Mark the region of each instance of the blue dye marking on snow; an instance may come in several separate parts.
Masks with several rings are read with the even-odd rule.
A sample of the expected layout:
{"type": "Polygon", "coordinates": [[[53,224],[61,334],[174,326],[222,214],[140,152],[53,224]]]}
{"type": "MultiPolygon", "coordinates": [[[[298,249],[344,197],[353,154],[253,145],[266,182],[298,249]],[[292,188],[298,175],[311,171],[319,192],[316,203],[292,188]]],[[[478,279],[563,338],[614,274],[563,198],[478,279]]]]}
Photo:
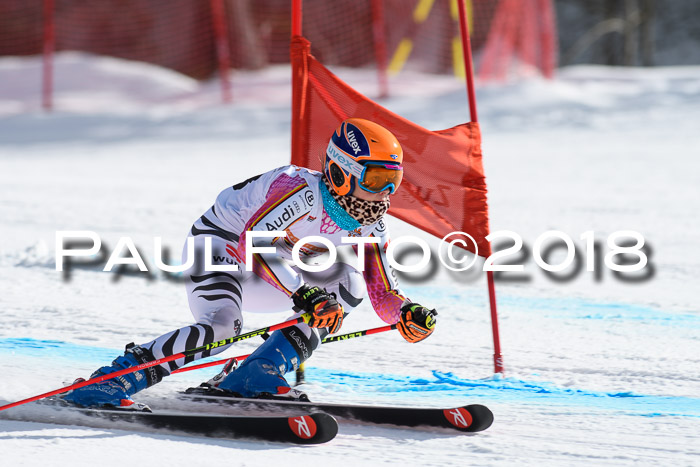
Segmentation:
{"type": "Polygon", "coordinates": [[[550,318],[605,320],[612,322],[623,321],[636,321],[646,324],[655,324],[669,326],[700,327],[700,313],[668,311],[647,306],[626,303],[598,302],[576,298],[536,298],[506,297],[502,300],[499,296],[499,302],[505,310],[509,307],[526,312],[540,312],[542,316],[550,318]]]}
{"type": "Polygon", "coordinates": [[[111,349],[74,344],[55,340],[45,340],[26,338],[0,338],[0,354],[10,354],[28,357],[76,360],[91,362],[98,364],[104,364],[109,362],[122,352],[111,349]]]}
{"type": "MultiPolygon", "coordinates": [[[[83,345],[55,340],[46,340],[27,338],[0,338],[0,356],[7,355],[18,357],[49,359],[53,362],[59,361],[78,362],[94,369],[108,365],[118,356],[123,355],[124,350],[83,345]]],[[[212,377],[222,367],[211,367],[198,370],[194,370],[184,374],[185,379],[201,382],[212,377]]],[[[197,364],[223,359],[224,357],[215,356],[197,360],[197,364]]]]}
{"type": "MultiPolygon", "coordinates": [[[[619,302],[600,302],[583,298],[569,297],[523,297],[510,294],[499,293],[498,298],[499,310],[503,313],[536,313],[540,317],[559,319],[605,320],[611,322],[627,321],[668,326],[680,326],[688,328],[700,328],[700,311],[690,310],[684,312],[665,310],[653,307],[619,302]]],[[[420,288],[407,287],[403,287],[409,296],[421,296],[424,301],[434,303],[464,303],[466,308],[473,310],[488,309],[487,296],[483,291],[466,290],[456,295],[440,287],[420,288]]]]}
{"type": "Polygon", "coordinates": [[[625,415],[656,416],[687,416],[700,418],[700,398],[669,396],[644,395],[631,392],[604,392],[562,387],[551,383],[519,380],[511,378],[475,380],[458,378],[451,373],[432,371],[432,378],[414,378],[407,376],[352,372],[342,372],[313,368],[307,368],[308,380],[324,385],[332,386],[336,385],[347,386],[347,390],[354,392],[375,393],[379,399],[391,394],[391,399],[404,399],[409,402],[419,396],[427,403],[462,403],[466,400],[486,404],[490,401],[515,402],[552,406],[580,406],[588,409],[611,410],[625,415]],[[410,394],[409,398],[400,397],[410,394]]]}
{"type": "MultiPolygon", "coordinates": [[[[382,403],[402,402],[407,403],[422,401],[429,405],[461,404],[467,401],[486,403],[493,401],[567,407],[579,406],[588,410],[608,410],[624,415],[636,415],[649,417],[668,416],[700,417],[700,398],[673,396],[643,395],[632,392],[604,392],[558,386],[547,382],[518,380],[513,378],[465,379],[448,372],[433,371],[430,377],[417,378],[405,375],[333,370],[308,367],[307,378],[312,384],[340,394],[360,394],[382,403]]],[[[0,338],[0,354],[56,360],[67,359],[97,366],[107,364],[123,352],[115,349],[88,346],[53,340],[39,340],[28,338],[0,338]]],[[[187,380],[199,381],[210,378],[220,367],[211,367],[175,376],[187,380]]],[[[217,356],[197,361],[198,364],[226,357],[217,356]]]]}

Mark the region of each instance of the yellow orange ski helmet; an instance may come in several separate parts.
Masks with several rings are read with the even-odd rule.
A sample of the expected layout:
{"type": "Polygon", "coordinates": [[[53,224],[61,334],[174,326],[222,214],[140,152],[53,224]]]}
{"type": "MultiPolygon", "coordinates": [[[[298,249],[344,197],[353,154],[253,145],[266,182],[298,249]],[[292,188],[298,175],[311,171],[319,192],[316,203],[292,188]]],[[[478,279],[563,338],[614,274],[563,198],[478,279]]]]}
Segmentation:
{"type": "Polygon", "coordinates": [[[380,125],[365,119],[355,118],[350,118],[343,121],[332,136],[327,147],[324,168],[324,173],[338,195],[347,195],[352,194],[355,185],[352,180],[357,179],[357,186],[368,192],[377,193],[387,190],[392,194],[399,188],[403,175],[403,152],[400,144],[392,133],[380,125]]]}

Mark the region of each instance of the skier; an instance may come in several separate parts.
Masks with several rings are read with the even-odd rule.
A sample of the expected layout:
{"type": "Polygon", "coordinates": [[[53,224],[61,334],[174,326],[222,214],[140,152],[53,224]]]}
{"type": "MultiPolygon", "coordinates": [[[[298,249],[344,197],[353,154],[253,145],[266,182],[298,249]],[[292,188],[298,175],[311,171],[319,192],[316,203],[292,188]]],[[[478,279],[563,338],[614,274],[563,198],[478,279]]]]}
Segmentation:
{"type": "MultiPolygon", "coordinates": [[[[196,324],[173,331],[141,345],[128,344],[124,355],[94,372],[91,377],[107,374],[240,334],[243,321],[243,312],[277,312],[294,307],[296,318],[305,312],[311,315],[309,321],[274,332],[234,371],[220,373],[208,383],[241,397],[304,399],[305,394],[291,388],[283,376],[309,358],[325,335],[339,331],[345,315],[359,305],[366,290],[374,310],[383,321],[395,325],[407,342],[419,342],[433,333],[437,312],[410,301],[398,288],[397,281],[385,255],[390,235],[383,218],[390,205],[389,196],[399,188],[403,174],[401,146],[393,134],[378,124],[356,117],[342,122],[332,136],[327,147],[323,173],[290,165],[251,178],[221,192],[212,207],[193,224],[190,235],[199,259],[207,240],[211,244],[211,266],[238,266],[238,271],[207,271],[198,260],[185,274],[188,299],[196,324]],[[377,237],[380,243],[364,245],[364,271],[360,273],[348,264],[337,262],[324,272],[306,272],[290,263],[292,249],[299,239],[313,235],[324,237],[339,246],[343,237],[377,237]],[[284,237],[255,237],[254,247],[275,247],[275,253],[256,253],[252,255],[252,271],[246,271],[246,234],[266,231],[285,231],[284,237]]],[[[174,370],[194,360],[223,352],[227,345],[192,356],[137,371],[69,392],[64,399],[77,405],[91,407],[107,406],[134,409],[133,394],[160,381],[174,370]]],[[[314,257],[327,251],[323,244],[311,242],[300,247],[301,256],[314,257]]],[[[183,264],[187,259],[187,246],[183,254],[183,264]]]]}

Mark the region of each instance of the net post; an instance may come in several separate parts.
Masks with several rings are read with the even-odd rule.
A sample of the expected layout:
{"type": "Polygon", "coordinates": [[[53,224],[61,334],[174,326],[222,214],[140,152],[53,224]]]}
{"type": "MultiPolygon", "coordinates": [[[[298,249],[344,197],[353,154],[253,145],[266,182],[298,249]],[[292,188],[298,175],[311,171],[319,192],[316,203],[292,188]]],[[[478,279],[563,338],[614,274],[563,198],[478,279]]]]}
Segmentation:
{"type": "Polygon", "coordinates": [[[540,30],[541,52],[541,61],[540,65],[543,73],[546,78],[551,79],[554,77],[554,71],[556,66],[557,46],[557,35],[554,8],[550,0],[539,0],[540,7],[538,8],[541,18],[540,30]]]}
{"type": "Polygon", "coordinates": [[[384,13],[384,0],[372,0],[371,3],[373,40],[374,45],[375,57],[377,64],[378,71],[379,93],[379,98],[385,98],[389,96],[387,73],[387,60],[386,43],[384,13]]]}
{"type": "Polygon", "coordinates": [[[231,84],[229,75],[230,61],[230,52],[228,42],[228,37],[226,23],[226,15],[223,0],[210,0],[215,46],[217,63],[219,71],[219,77],[221,85],[222,99],[223,103],[230,103],[232,99],[231,84]]]}
{"type": "Polygon", "coordinates": [[[53,90],[53,59],[55,48],[54,0],[43,0],[43,48],[42,71],[42,106],[45,111],[50,112],[53,108],[53,102],[52,98],[53,90]]]}

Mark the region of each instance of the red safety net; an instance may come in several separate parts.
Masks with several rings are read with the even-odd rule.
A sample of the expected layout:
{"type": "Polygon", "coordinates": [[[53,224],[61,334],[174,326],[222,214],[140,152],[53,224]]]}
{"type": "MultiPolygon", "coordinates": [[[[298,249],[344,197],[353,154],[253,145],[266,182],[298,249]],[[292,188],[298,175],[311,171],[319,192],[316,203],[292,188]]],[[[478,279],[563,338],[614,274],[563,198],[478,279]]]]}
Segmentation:
{"type": "Polygon", "coordinates": [[[38,0],[3,0],[0,4],[0,55],[29,55],[40,54],[43,48],[42,39],[45,26],[52,25],[55,36],[54,51],[79,51],[156,64],[199,79],[210,77],[216,70],[216,54],[210,2],[187,0],[53,0],[49,2],[38,0]]]}
{"type": "Polygon", "coordinates": [[[551,0],[500,0],[494,13],[486,43],[483,45],[479,70],[479,77],[485,80],[504,80],[516,66],[525,65],[537,69],[546,77],[552,77],[556,63],[555,56],[557,52],[554,14],[551,0]]]}
{"type": "MultiPolygon", "coordinates": [[[[295,37],[292,42],[293,92],[292,163],[320,171],[329,137],[342,120],[349,117],[359,117],[374,121],[390,129],[403,146],[405,171],[401,189],[393,196],[390,214],[440,238],[453,231],[462,231],[471,235],[477,242],[479,255],[488,256],[491,252],[489,243],[484,239],[489,231],[485,181],[480,144],[480,131],[477,123],[466,123],[442,131],[429,131],[393,113],[357,92],[334,75],[310,54],[310,43],[302,37],[295,37]]],[[[472,245],[469,250],[475,252],[472,245]]]]}
{"type": "MultiPolygon", "coordinates": [[[[455,73],[462,64],[457,0],[303,0],[303,34],[311,43],[311,52],[324,66],[373,67],[378,66],[376,42],[383,39],[389,70],[397,73],[406,70],[434,73],[455,73]],[[374,27],[377,23],[381,28],[379,37],[374,27]]],[[[491,68],[494,63],[522,61],[538,67],[554,61],[556,36],[552,0],[465,0],[472,46],[478,71],[482,64],[491,68]],[[510,48],[495,47],[501,36],[510,48]],[[512,30],[504,29],[502,24],[510,24],[512,30]],[[511,24],[511,18],[524,24],[511,24]]],[[[237,15],[242,18],[232,30],[244,23],[249,24],[249,37],[257,37],[247,43],[250,56],[259,58],[241,66],[258,67],[262,63],[286,63],[288,59],[287,41],[290,35],[291,1],[259,0],[254,2],[237,1],[232,4],[247,4],[247,8],[239,8],[237,15]]]]}
{"type": "MultiPolygon", "coordinates": [[[[0,55],[38,55],[45,51],[43,73],[45,106],[50,107],[53,81],[61,85],[61,63],[52,61],[52,52],[78,51],[155,64],[201,80],[217,76],[221,77],[223,101],[230,101],[230,87],[236,100],[236,83],[230,84],[228,69],[261,69],[270,65],[289,63],[289,38],[291,34],[291,0],[2,0],[0,4],[0,55]]],[[[464,78],[457,0],[303,0],[303,32],[312,44],[311,51],[317,59],[349,83],[364,88],[372,82],[348,70],[358,67],[377,71],[379,96],[390,94],[389,76],[397,85],[405,72],[451,74],[464,78]]],[[[538,69],[548,77],[555,67],[556,39],[552,0],[465,0],[476,74],[484,80],[502,79],[520,72],[522,63],[528,71],[538,69]]]]}
{"type": "MultiPolygon", "coordinates": [[[[47,21],[54,22],[56,51],[74,50],[154,63],[197,78],[206,78],[216,71],[215,22],[216,9],[222,10],[227,44],[228,63],[234,68],[256,69],[272,64],[289,62],[289,38],[291,34],[291,0],[3,0],[0,4],[0,56],[41,54],[43,31],[47,21]]],[[[311,51],[325,66],[376,67],[379,40],[391,72],[410,70],[435,73],[452,73],[461,65],[457,0],[303,0],[303,33],[312,43],[311,51]]],[[[529,61],[545,70],[554,60],[556,42],[552,0],[465,0],[476,66],[494,66],[504,60],[519,59],[529,61]]]]}

